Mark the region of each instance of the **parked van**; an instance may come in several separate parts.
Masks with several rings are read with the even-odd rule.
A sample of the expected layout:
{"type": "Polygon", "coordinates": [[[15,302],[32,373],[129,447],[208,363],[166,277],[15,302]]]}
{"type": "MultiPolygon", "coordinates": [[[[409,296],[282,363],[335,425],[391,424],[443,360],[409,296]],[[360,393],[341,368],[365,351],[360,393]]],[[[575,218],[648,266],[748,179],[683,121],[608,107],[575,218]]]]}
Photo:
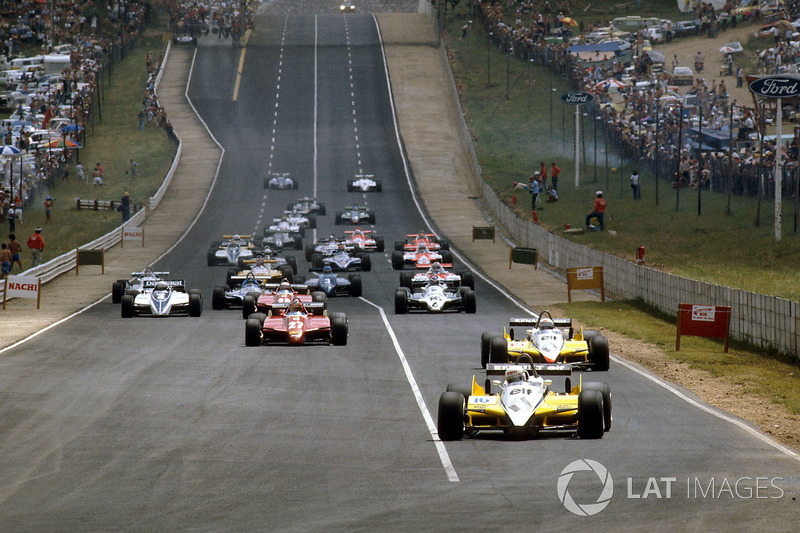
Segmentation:
{"type": "Polygon", "coordinates": [[[33,65],[44,65],[44,56],[32,56],[28,57],[16,58],[11,60],[11,69],[14,70],[20,69],[20,68],[33,65]]]}

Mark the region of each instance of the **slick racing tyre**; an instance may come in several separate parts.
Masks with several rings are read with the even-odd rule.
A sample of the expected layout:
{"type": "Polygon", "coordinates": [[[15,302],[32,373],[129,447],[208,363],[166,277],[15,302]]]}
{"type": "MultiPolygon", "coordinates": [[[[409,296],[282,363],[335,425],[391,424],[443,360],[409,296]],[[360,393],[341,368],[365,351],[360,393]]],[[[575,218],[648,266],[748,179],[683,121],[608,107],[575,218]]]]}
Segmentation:
{"type": "Polygon", "coordinates": [[[360,297],[363,293],[362,283],[362,279],[360,275],[356,274],[351,274],[348,278],[350,282],[350,295],[354,297],[360,297]]]}
{"type": "Polygon", "coordinates": [[[589,359],[592,364],[592,369],[596,371],[608,371],[610,363],[609,347],[607,338],[601,335],[596,335],[590,339],[588,343],[589,351],[589,359]]]}
{"type": "Polygon", "coordinates": [[[200,294],[194,293],[189,293],[189,308],[188,312],[190,317],[200,317],[202,313],[203,306],[202,297],[200,294]]]}
{"type": "Polygon", "coordinates": [[[489,332],[483,332],[481,335],[480,347],[481,359],[481,365],[484,370],[489,362],[490,357],[490,344],[492,336],[489,332]]]}
{"type": "Polygon", "coordinates": [[[612,403],[610,386],[604,382],[587,382],[582,384],[581,391],[592,390],[596,390],[600,392],[603,398],[604,416],[604,431],[609,431],[612,421],[612,403]]]}
{"type": "Polygon", "coordinates": [[[489,361],[493,363],[508,363],[508,344],[506,339],[502,336],[494,336],[490,339],[489,350],[489,361]]]}
{"type": "Polygon", "coordinates": [[[127,294],[122,296],[121,303],[121,318],[132,318],[134,315],[134,296],[133,296],[127,294]]]}
{"type": "Polygon", "coordinates": [[[602,438],[604,431],[604,412],[603,397],[601,392],[597,390],[583,390],[579,393],[578,400],[578,436],[582,439],[597,439],[602,438]]]}
{"type": "Polygon", "coordinates": [[[212,310],[220,310],[225,309],[226,305],[225,291],[225,287],[218,286],[213,289],[212,296],[212,310]]]}
{"type": "Polygon", "coordinates": [[[395,291],[395,314],[403,314],[407,313],[408,309],[408,290],[404,288],[400,288],[395,291]]]}
{"type": "Polygon", "coordinates": [[[347,344],[348,330],[348,325],[345,313],[332,313],[330,318],[331,324],[331,344],[338,346],[343,346],[347,344]]]}
{"type": "Polygon", "coordinates": [[[245,345],[249,347],[256,346],[260,346],[262,342],[261,331],[261,325],[258,319],[250,317],[246,319],[245,326],[245,345]]]}
{"type": "Polygon", "coordinates": [[[443,393],[440,397],[438,407],[438,412],[437,427],[440,439],[443,441],[452,441],[459,440],[463,437],[464,431],[465,398],[461,392],[448,391],[443,393]]]}
{"type": "Polygon", "coordinates": [[[120,280],[113,283],[112,286],[112,303],[117,304],[121,302],[122,297],[124,293],[125,282],[120,280]]]}

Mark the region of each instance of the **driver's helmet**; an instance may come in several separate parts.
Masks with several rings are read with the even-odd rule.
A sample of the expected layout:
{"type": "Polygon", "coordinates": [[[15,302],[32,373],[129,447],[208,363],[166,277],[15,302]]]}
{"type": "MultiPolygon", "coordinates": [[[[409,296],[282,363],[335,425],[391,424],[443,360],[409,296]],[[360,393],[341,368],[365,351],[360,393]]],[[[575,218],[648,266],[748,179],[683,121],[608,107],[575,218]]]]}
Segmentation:
{"type": "Polygon", "coordinates": [[[338,246],[338,251],[345,251],[346,249],[345,244],[343,243],[339,243],[338,246]]]}
{"type": "Polygon", "coordinates": [[[152,267],[148,266],[146,266],[143,272],[143,276],[147,277],[149,276],[153,276],[153,271],[152,267]]]}
{"type": "Polygon", "coordinates": [[[353,211],[357,211],[359,210],[358,205],[354,205],[352,209],[353,211]]]}
{"type": "Polygon", "coordinates": [[[169,290],[169,285],[165,282],[161,281],[156,284],[154,288],[155,291],[165,291],[169,290]]]}
{"type": "Polygon", "coordinates": [[[430,271],[433,273],[440,273],[444,271],[444,269],[441,264],[440,262],[436,261],[431,264],[430,271]]]}
{"type": "Polygon", "coordinates": [[[257,257],[255,263],[256,266],[259,267],[264,267],[265,263],[264,264],[264,259],[261,257],[257,257]]]}
{"type": "Polygon", "coordinates": [[[505,379],[506,383],[512,383],[526,380],[527,374],[522,365],[511,365],[506,369],[505,374],[505,379]]]}
{"type": "Polygon", "coordinates": [[[543,330],[548,329],[554,329],[555,327],[553,322],[550,318],[546,317],[542,317],[539,323],[539,329],[543,330]]]}
{"type": "Polygon", "coordinates": [[[296,299],[291,302],[289,309],[289,312],[302,312],[303,310],[303,306],[299,299],[296,299]]]}
{"type": "Polygon", "coordinates": [[[333,234],[331,234],[328,238],[329,242],[335,242],[336,240],[336,236],[333,234]]]}
{"type": "Polygon", "coordinates": [[[291,284],[287,281],[289,280],[283,279],[278,288],[279,291],[291,291],[291,284]]]}
{"type": "Polygon", "coordinates": [[[332,273],[332,269],[330,265],[325,265],[323,268],[322,272],[325,274],[329,274],[332,273]]]}
{"type": "Polygon", "coordinates": [[[232,240],[232,241],[236,242],[240,240],[240,238],[241,238],[239,234],[234,234],[232,240]]]}
{"type": "Polygon", "coordinates": [[[242,287],[245,288],[258,288],[259,286],[259,282],[254,278],[246,278],[242,283],[242,287]]]}
{"type": "Polygon", "coordinates": [[[359,236],[363,235],[362,230],[361,232],[360,228],[356,228],[353,232],[354,237],[355,236],[359,236]]]}
{"type": "Polygon", "coordinates": [[[428,252],[428,250],[426,244],[421,242],[421,243],[418,244],[417,252],[420,253],[424,253],[428,252]]]}
{"type": "Polygon", "coordinates": [[[424,231],[420,231],[417,236],[417,239],[424,240],[426,240],[426,235],[424,231]]]}

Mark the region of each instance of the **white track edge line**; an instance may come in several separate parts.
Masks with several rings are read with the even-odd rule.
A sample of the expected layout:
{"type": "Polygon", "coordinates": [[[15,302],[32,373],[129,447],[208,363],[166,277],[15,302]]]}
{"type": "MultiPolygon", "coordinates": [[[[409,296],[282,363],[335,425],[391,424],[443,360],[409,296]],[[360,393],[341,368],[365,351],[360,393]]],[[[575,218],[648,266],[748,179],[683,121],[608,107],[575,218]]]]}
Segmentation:
{"type": "Polygon", "coordinates": [[[408,361],[382,307],[370,301],[363,297],[359,297],[359,299],[378,310],[385,327],[392,341],[396,353],[399,358],[408,382],[411,387],[414,396],[419,409],[424,419],[429,432],[436,447],[442,465],[446,472],[450,482],[458,482],[460,481],[444,444],[439,437],[437,428],[429,411],[422,395],[421,391],[408,361]]]}

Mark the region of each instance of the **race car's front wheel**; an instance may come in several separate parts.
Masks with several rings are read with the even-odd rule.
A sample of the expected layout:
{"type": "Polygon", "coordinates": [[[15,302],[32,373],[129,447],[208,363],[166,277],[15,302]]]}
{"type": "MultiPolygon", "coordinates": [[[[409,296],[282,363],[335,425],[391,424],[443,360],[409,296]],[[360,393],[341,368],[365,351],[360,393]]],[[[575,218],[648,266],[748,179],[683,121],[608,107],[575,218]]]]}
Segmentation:
{"type": "Polygon", "coordinates": [[[207,253],[207,265],[210,266],[215,266],[216,264],[216,249],[218,248],[210,248],[207,253]]]}
{"type": "Polygon", "coordinates": [[[245,321],[245,345],[249,347],[256,346],[260,346],[262,341],[261,332],[261,325],[258,319],[250,317],[245,321]]]}
{"type": "Polygon", "coordinates": [[[601,392],[597,390],[583,390],[579,393],[578,400],[578,436],[582,439],[597,439],[602,438],[604,431],[604,412],[603,397],[601,392]]]}
{"type": "Polygon", "coordinates": [[[335,225],[341,225],[342,221],[343,212],[336,212],[334,221],[335,225]]]}
{"type": "Polygon", "coordinates": [[[189,317],[201,317],[203,307],[202,302],[202,295],[195,293],[191,293],[189,296],[189,317]]]}
{"type": "Polygon", "coordinates": [[[609,385],[604,382],[587,382],[582,384],[581,389],[582,391],[591,390],[595,390],[600,392],[603,398],[604,418],[604,431],[609,431],[612,421],[612,409],[611,390],[609,385]]]}
{"type": "Polygon", "coordinates": [[[376,244],[376,251],[381,253],[384,252],[385,248],[385,244],[384,237],[380,236],[376,236],[374,239],[376,244]]]}
{"type": "Polygon", "coordinates": [[[279,271],[280,270],[282,278],[287,280],[290,283],[292,283],[294,278],[294,274],[293,270],[291,266],[287,264],[283,264],[278,267],[279,271]]]}
{"type": "Polygon", "coordinates": [[[225,309],[225,304],[226,300],[225,295],[225,287],[218,286],[213,289],[212,296],[212,310],[220,310],[225,309]]]}
{"type": "Polygon", "coordinates": [[[310,244],[306,245],[304,250],[305,256],[306,261],[311,261],[313,253],[314,253],[314,246],[310,244]]]}
{"type": "Polygon", "coordinates": [[[361,253],[359,257],[361,259],[361,263],[362,271],[366,272],[371,270],[371,260],[370,256],[365,253],[361,253]]]}
{"type": "Polygon", "coordinates": [[[132,318],[134,314],[134,297],[126,294],[122,296],[121,303],[121,318],[132,318]]]}
{"type": "Polygon", "coordinates": [[[468,287],[473,290],[475,286],[474,277],[473,273],[469,271],[465,271],[459,275],[461,275],[461,285],[468,287]]]}
{"type": "Polygon", "coordinates": [[[311,263],[312,269],[319,270],[321,270],[324,266],[322,254],[318,253],[314,253],[311,259],[311,263]]]}
{"type": "Polygon", "coordinates": [[[331,316],[331,343],[336,346],[343,346],[347,344],[348,330],[348,326],[346,316],[344,313],[333,313],[331,316]]]}
{"type": "Polygon", "coordinates": [[[285,258],[286,262],[291,268],[294,274],[296,274],[298,269],[297,266],[297,261],[295,257],[293,256],[286,256],[285,258]]]}
{"type": "Polygon", "coordinates": [[[394,270],[402,270],[404,261],[404,252],[395,250],[392,255],[392,266],[394,270]]]}
{"type": "Polygon", "coordinates": [[[443,393],[439,398],[437,427],[440,439],[443,441],[450,441],[459,440],[463,437],[464,429],[465,399],[461,392],[448,391],[443,393]]]}
{"type": "Polygon", "coordinates": [[[593,336],[588,342],[589,354],[589,359],[593,364],[592,369],[598,371],[608,371],[610,364],[609,347],[607,338],[601,335],[593,336]]]}
{"type": "Polygon", "coordinates": [[[489,361],[492,363],[508,363],[508,341],[502,336],[494,336],[490,339],[489,352],[489,361]]]}
{"type": "Polygon", "coordinates": [[[399,278],[400,284],[401,287],[410,288],[412,287],[412,283],[414,272],[409,272],[401,271],[399,278]]]}
{"type": "Polygon", "coordinates": [[[408,293],[406,289],[397,289],[395,293],[395,314],[403,314],[407,313],[408,309],[408,293]]]}

